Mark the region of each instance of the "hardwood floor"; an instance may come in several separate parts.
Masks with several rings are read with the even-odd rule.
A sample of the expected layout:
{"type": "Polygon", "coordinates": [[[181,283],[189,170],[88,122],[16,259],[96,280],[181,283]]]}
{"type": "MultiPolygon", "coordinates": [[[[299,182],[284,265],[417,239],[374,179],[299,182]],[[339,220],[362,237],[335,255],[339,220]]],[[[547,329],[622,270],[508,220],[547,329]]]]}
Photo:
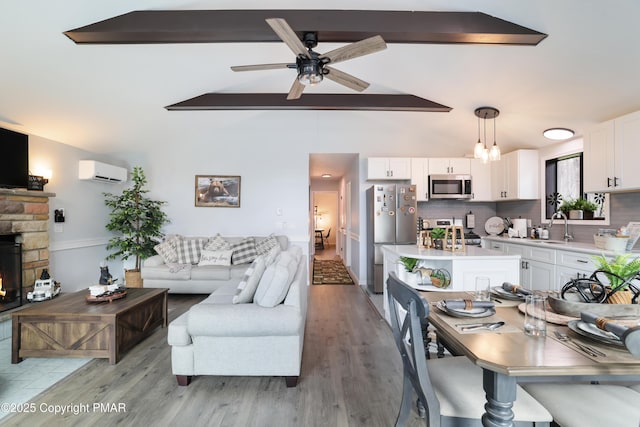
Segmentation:
{"type": "MultiPolygon", "coordinates": [[[[33,399],[37,412],[16,414],[3,419],[3,425],[11,426],[92,425],[128,425],[257,426],[393,426],[401,398],[402,365],[389,327],[370,304],[359,286],[311,286],[301,376],[297,388],[286,388],[284,379],[279,377],[234,377],[196,376],[189,387],[178,387],[171,372],[170,349],[166,341],[167,328],[161,328],[126,354],[118,364],[110,366],[106,360],[95,359],[79,371],[33,399]],[[126,412],[94,410],[94,403],[125,405],[126,412]],[[42,409],[52,408],[51,404],[67,408],[66,414],[56,414],[42,409]],[[73,405],[88,405],[88,409],[77,415],[72,414],[73,405]]],[[[170,295],[170,321],[205,296],[180,296],[170,295]]],[[[414,413],[409,426],[425,425],[414,413]]]]}

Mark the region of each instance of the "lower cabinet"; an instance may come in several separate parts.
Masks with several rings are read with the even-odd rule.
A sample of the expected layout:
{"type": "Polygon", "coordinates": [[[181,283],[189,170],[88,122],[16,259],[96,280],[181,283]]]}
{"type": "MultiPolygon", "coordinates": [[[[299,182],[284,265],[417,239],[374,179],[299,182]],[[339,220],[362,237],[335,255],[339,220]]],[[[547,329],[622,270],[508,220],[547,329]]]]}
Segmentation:
{"type": "Polygon", "coordinates": [[[521,285],[526,288],[534,290],[554,290],[556,283],[555,277],[556,273],[556,265],[528,259],[522,259],[520,275],[521,279],[521,285]]]}

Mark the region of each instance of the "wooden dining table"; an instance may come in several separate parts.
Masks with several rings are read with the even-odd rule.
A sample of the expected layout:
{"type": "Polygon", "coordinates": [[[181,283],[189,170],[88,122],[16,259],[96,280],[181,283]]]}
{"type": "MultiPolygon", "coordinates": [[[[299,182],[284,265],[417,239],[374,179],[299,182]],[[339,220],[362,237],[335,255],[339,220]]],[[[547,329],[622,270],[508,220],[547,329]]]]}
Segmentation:
{"type": "Polygon", "coordinates": [[[435,307],[437,301],[445,299],[470,299],[471,295],[465,292],[420,292],[429,304],[428,322],[435,327],[438,339],[455,355],[464,355],[483,370],[483,388],[486,394],[485,413],[482,418],[483,426],[512,426],[513,414],[512,407],[516,397],[517,384],[536,382],[588,382],[593,381],[640,382],[640,358],[635,358],[624,348],[594,341],[576,334],[565,325],[548,323],[546,337],[536,337],[525,335],[523,328],[524,316],[513,302],[495,303],[496,313],[490,317],[478,318],[454,318],[435,307]],[[553,335],[555,330],[564,332],[577,342],[587,345],[600,351],[607,356],[588,356],[571,343],[562,342],[553,335]],[[463,332],[459,326],[466,323],[495,321],[505,321],[504,326],[494,331],[482,330],[474,332],[463,332]]]}

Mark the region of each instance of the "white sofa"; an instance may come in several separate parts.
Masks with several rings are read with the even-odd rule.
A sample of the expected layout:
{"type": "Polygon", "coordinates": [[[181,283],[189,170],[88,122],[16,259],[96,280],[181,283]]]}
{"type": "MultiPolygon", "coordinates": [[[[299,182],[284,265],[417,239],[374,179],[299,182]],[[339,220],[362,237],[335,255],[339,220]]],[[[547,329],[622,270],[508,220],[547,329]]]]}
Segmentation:
{"type": "MultiPolygon", "coordinates": [[[[196,264],[190,265],[167,264],[161,255],[155,255],[144,260],[141,267],[141,275],[144,281],[144,288],[168,288],[170,293],[199,294],[208,294],[225,285],[238,285],[249,265],[250,264],[241,264],[226,266],[211,265],[201,266],[196,264]]],[[[286,250],[289,244],[287,236],[274,236],[278,241],[282,250],[286,250]]],[[[233,244],[242,241],[244,237],[224,237],[225,240],[233,244]]],[[[182,239],[201,240],[207,241],[210,237],[181,237],[182,239]]],[[[268,237],[253,236],[256,244],[268,237]]]]}
{"type": "Polygon", "coordinates": [[[180,385],[187,386],[195,375],[245,376],[284,376],[288,387],[293,387],[297,384],[300,373],[307,308],[308,283],[307,262],[299,247],[293,247],[279,255],[271,265],[266,267],[259,281],[253,302],[232,304],[232,298],[238,291],[238,286],[230,284],[219,287],[206,299],[170,323],[168,330],[168,342],[171,346],[172,371],[180,385]],[[281,276],[273,273],[287,271],[292,280],[289,286],[283,289],[286,294],[284,301],[273,306],[263,306],[265,281],[274,284],[281,276]],[[296,260],[283,267],[285,257],[296,260]],[[259,295],[263,295],[262,300],[257,299],[259,295]]]}

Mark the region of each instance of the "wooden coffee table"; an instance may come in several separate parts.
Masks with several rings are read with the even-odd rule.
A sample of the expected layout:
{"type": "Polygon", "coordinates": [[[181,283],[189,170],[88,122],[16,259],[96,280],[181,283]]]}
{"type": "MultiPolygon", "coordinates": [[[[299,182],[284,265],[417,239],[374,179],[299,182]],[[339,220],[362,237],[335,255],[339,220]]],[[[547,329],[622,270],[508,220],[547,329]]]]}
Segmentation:
{"type": "Polygon", "coordinates": [[[158,326],[167,327],[167,289],[128,288],[126,297],[112,302],[90,303],[86,301],[87,290],[62,295],[52,300],[34,304],[29,307],[12,314],[12,363],[20,363],[24,357],[79,357],[108,358],[111,365],[117,363],[123,354],[149,335],[158,326]]]}

